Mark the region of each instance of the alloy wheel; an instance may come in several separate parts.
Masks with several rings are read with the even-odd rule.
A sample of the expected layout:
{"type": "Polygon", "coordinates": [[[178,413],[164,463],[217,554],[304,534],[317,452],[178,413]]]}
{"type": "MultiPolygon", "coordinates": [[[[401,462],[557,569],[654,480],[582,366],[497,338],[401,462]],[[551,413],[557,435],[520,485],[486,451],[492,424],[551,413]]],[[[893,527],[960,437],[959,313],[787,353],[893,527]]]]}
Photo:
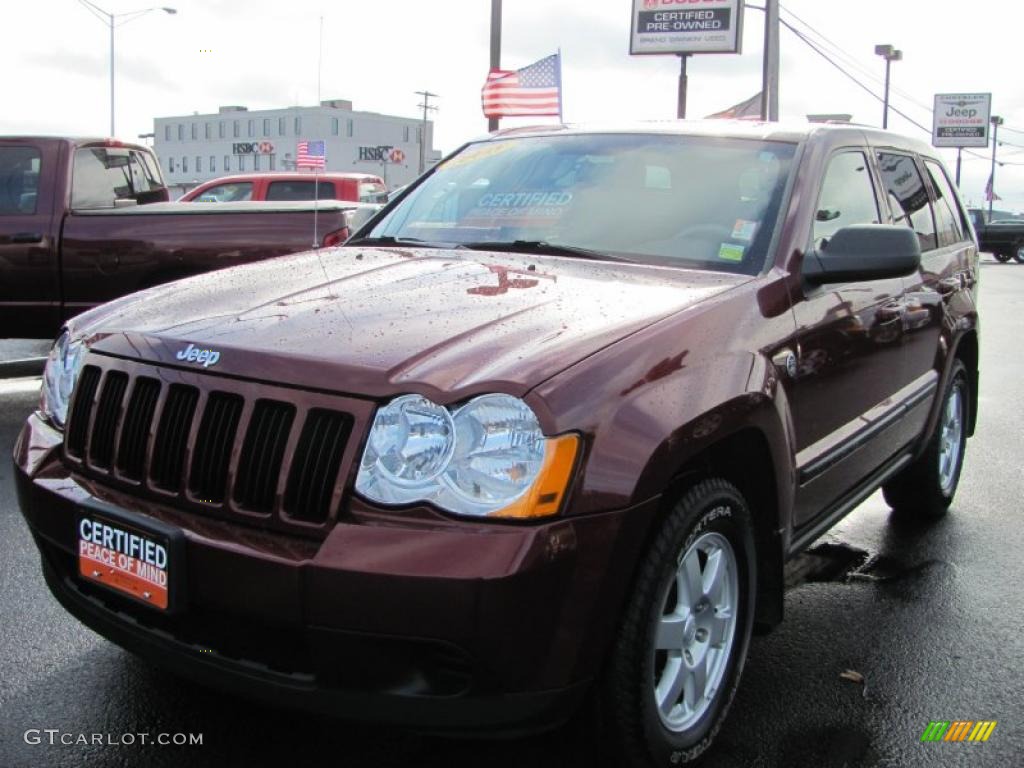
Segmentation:
{"type": "Polygon", "coordinates": [[[707,711],[722,683],[736,637],[739,592],[737,562],[733,548],[724,536],[715,532],[706,532],[692,542],[679,559],[676,574],[667,587],[653,641],[654,667],[653,693],[658,714],[664,726],[672,731],[681,732],[693,726],[707,711]]]}

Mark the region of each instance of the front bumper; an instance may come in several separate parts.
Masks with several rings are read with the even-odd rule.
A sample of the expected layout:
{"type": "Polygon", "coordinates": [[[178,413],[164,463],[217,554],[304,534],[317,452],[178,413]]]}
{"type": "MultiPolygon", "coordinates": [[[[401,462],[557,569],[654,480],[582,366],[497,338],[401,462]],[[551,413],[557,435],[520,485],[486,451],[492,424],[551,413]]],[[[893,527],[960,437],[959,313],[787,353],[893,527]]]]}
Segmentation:
{"type": "Polygon", "coordinates": [[[319,542],[247,527],[133,497],[71,472],[60,459],[60,435],[34,414],[27,422],[15,448],[15,476],[21,508],[41,553],[45,577],[52,592],[70,613],[113,642],[198,681],[263,700],[355,719],[450,731],[532,730],[555,726],[571,713],[604,658],[656,500],[627,510],[529,525],[458,523],[423,516],[371,515],[351,500],[348,515],[319,542]],[[78,577],[76,523],[81,505],[94,501],[112,505],[142,525],[154,519],[184,532],[185,587],[180,611],[161,613],[78,577]]]}

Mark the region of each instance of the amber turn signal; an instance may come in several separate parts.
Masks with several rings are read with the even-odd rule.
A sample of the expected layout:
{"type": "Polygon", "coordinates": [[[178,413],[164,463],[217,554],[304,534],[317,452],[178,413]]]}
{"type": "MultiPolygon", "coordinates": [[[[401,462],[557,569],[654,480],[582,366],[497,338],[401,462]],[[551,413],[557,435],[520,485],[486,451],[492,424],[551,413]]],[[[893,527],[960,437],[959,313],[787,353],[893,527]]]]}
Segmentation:
{"type": "Polygon", "coordinates": [[[575,465],[579,442],[578,435],[569,434],[557,437],[547,438],[543,463],[536,480],[527,493],[508,506],[490,513],[488,517],[501,518],[535,518],[553,515],[559,511],[575,465]]]}

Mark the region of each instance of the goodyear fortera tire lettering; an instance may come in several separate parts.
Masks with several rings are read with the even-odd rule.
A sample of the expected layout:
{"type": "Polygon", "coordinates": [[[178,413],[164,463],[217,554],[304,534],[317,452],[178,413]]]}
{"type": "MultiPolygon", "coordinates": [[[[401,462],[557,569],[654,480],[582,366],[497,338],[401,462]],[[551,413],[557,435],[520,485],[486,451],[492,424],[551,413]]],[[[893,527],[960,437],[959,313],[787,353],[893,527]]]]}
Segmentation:
{"type": "Polygon", "coordinates": [[[685,765],[706,751],[720,728],[738,685],[752,632],[756,586],[756,558],[751,517],[745,500],[734,486],[722,479],[707,479],[694,484],[673,507],[656,532],[640,564],[625,609],[601,689],[603,720],[619,764],[643,768],[685,765]],[[686,664],[688,670],[707,659],[703,690],[691,675],[678,685],[679,697],[674,699],[672,663],[686,664]],[[687,587],[687,571],[696,565],[699,569],[687,587]],[[721,646],[718,661],[710,655],[716,643],[721,646]],[[724,614],[730,606],[734,612],[731,625],[724,614]],[[729,565],[734,572],[718,571],[721,565],[729,565]]]}

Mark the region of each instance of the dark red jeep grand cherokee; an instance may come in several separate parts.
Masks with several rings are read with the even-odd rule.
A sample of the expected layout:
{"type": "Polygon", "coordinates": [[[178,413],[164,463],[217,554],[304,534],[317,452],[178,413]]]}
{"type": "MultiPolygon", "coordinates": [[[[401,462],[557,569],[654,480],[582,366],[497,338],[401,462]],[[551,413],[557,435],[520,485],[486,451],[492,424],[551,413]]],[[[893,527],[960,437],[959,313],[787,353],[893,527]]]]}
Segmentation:
{"type": "Polygon", "coordinates": [[[712,123],[578,129],[561,127],[502,132],[459,149],[375,216],[345,247],[303,253],[178,281],[104,305],[71,321],[51,350],[40,409],[28,419],[14,451],[19,498],[53,594],[79,620],[120,645],[199,680],[272,701],[350,717],[456,731],[540,729],[562,723],[586,697],[623,764],[679,765],[708,748],[739,682],[752,628],[782,619],[783,564],[879,487],[900,515],[940,516],[952,502],[978,402],[977,247],[961,203],[934,151],[920,143],[864,127],[712,123]]]}

